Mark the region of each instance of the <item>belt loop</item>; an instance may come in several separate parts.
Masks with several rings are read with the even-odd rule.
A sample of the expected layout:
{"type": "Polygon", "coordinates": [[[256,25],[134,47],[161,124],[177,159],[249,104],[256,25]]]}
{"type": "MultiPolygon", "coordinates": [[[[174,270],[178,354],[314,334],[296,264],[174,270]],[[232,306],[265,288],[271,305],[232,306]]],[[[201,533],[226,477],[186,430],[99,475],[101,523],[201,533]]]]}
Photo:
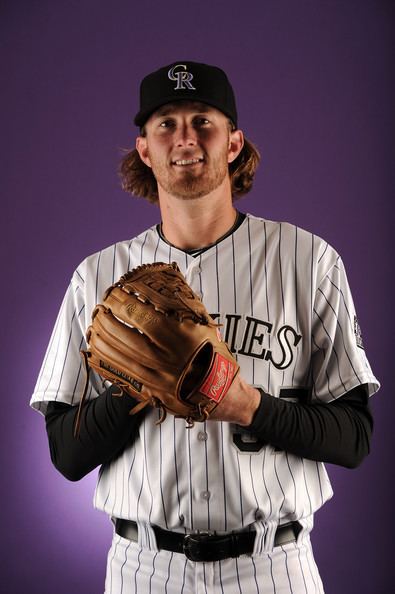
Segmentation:
{"type": "Polygon", "coordinates": [[[313,528],[314,524],[314,514],[311,515],[306,517],[299,520],[298,521],[299,524],[301,528],[297,536],[296,541],[297,544],[300,545],[303,539],[309,535],[313,528]]]}
{"type": "Polygon", "coordinates": [[[153,551],[157,552],[158,548],[157,544],[156,537],[153,527],[149,524],[141,521],[137,521],[138,531],[138,544],[140,548],[147,548],[153,551]]]}
{"type": "Polygon", "coordinates": [[[232,531],[231,538],[231,557],[234,558],[239,557],[240,553],[239,550],[238,541],[234,533],[232,531]]]}
{"type": "Polygon", "coordinates": [[[257,521],[252,525],[252,529],[256,530],[256,534],[252,556],[262,555],[264,553],[272,552],[274,547],[274,542],[276,531],[279,524],[275,521],[265,522],[261,521],[257,521]]]}

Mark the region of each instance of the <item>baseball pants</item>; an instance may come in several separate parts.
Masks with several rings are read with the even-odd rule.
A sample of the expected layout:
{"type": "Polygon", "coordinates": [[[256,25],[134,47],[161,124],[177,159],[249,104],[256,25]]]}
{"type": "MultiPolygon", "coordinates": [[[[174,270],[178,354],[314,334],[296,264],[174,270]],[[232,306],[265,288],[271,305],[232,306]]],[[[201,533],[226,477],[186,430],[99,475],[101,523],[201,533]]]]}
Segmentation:
{"type": "Polygon", "coordinates": [[[165,551],[156,551],[140,547],[137,543],[114,534],[112,545],[108,554],[105,588],[105,594],[266,594],[324,594],[323,585],[313,555],[309,534],[305,534],[302,539],[274,548],[272,552],[253,556],[242,556],[214,562],[194,562],[189,560],[182,554],[165,551]]]}

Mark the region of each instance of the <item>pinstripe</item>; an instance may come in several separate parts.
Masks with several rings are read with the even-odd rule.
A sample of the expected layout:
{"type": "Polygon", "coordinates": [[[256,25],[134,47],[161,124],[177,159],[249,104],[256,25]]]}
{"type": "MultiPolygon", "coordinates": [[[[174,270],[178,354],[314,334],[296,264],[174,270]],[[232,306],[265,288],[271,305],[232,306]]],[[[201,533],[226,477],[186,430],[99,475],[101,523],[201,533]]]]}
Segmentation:
{"type": "Polygon", "coordinates": [[[277,591],[274,578],[273,569],[273,563],[272,558],[270,554],[268,554],[268,556],[270,563],[270,573],[272,581],[274,594],[276,594],[277,591]]]}
{"type": "Polygon", "coordinates": [[[219,561],[219,580],[221,588],[221,590],[222,594],[225,594],[223,583],[222,574],[222,563],[223,562],[219,561]]]}
{"type": "MultiPolygon", "coordinates": [[[[283,323],[285,324],[286,320],[285,315],[286,309],[285,305],[284,292],[282,259],[281,257],[282,235],[282,226],[280,222],[279,227],[278,255],[279,261],[279,275],[281,295],[282,305],[282,309],[283,323]]],[[[296,510],[296,488],[295,479],[289,463],[289,460],[287,452],[285,452],[285,456],[290,475],[293,483],[294,489],[294,513],[296,510]]],[[[282,386],[284,383],[285,371],[283,371],[282,386]]],[[[284,496],[283,505],[285,501],[285,493],[284,496]]],[[[284,493],[282,486],[281,489],[284,493]]]]}
{"type": "MultiPolygon", "coordinates": [[[[249,274],[250,296],[250,307],[251,315],[254,315],[253,297],[252,264],[252,256],[251,241],[250,220],[247,218],[248,240],[249,265],[249,274]]],[[[256,360],[252,359],[252,383],[255,384],[255,361],[256,360]]]]}
{"type": "Polygon", "coordinates": [[[217,311],[220,311],[220,283],[219,278],[218,259],[218,247],[216,244],[215,249],[215,265],[216,269],[217,289],[217,311]]]}
{"type": "Polygon", "coordinates": [[[285,561],[286,573],[289,585],[289,587],[291,594],[293,594],[292,584],[291,583],[288,565],[288,558],[287,551],[283,548],[285,547],[281,546],[281,550],[282,550],[285,556],[285,561]]]}
{"type": "Polygon", "coordinates": [[[254,559],[255,558],[251,557],[251,562],[253,566],[254,572],[254,579],[256,587],[257,594],[260,594],[260,591],[257,579],[256,563],[255,565],[254,559]]]}
{"type": "Polygon", "coordinates": [[[241,588],[239,572],[238,564],[238,560],[239,559],[235,558],[236,576],[240,594],[242,594],[242,590],[241,588]]]}
{"type": "MultiPolygon", "coordinates": [[[[150,574],[149,585],[149,593],[151,594],[152,590],[152,579],[155,573],[155,561],[158,555],[158,552],[156,552],[153,558],[152,563],[152,573],[150,574]]],[[[184,574],[185,576],[185,573],[184,574]]]]}
{"type": "Polygon", "coordinates": [[[336,359],[338,375],[341,383],[345,393],[346,389],[346,388],[342,379],[340,371],[340,366],[339,357],[336,349],[330,335],[325,325],[324,321],[315,308],[313,308],[313,310],[319,320],[320,320],[322,328],[324,331],[332,346],[332,350],[335,355],[336,359]]]}
{"type": "Polygon", "coordinates": [[[324,501],[322,488],[320,472],[320,466],[318,462],[315,462],[316,468],[317,470],[318,480],[320,491],[320,492],[321,499],[322,505],[324,501]]]}
{"type": "MultiPolygon", "coordinates": [[[[115,560],[117,548],[119,540],[118,537],[115,543],[114,550],[113,552],[111,561],[115,560]]],[[[112,592],[112,583],[113,579],[112,570],[112,562],[110,565],[110,575],[109,573],[110,581],[110,592],[112,592]]]]}
{"type": "MultiPolygon", "coordinates": [[[[61,338],[60,334],[57,335],[56,348],[56,352],[53,365],[51,367],[50,375],[48,379],[46,387],[44,390],[45,392],[48,391],[50,386],[52,382],[52,379],[54,375],[56,367],[56,362],[58,358],[58,355],[61,342],[61,338]]],[[[60,383],[60,379],[57,387],[55,391],[55,399],[57,399],[57,394],[59,389],[60,383]]],[[[56,335],[54,335],[52,340],[51,343],[51,349],[53,348],[53,344],[55,341],[56,335]]],[[[71,322],[72,323],[74,318],[75,312],[74,313],[71,322]]],[[[64,362],[64,358],[62,364],[62,368],[63,370],[64,362]]],[[[67,342],[69,342],[69,338],[68,337],[67,342]]],[[[71,336],[71,330],[69,336],[71,336]]]]}
{"type": "Polygon", "coordinates": [[[249,219],[247,219],[248,227],[247,225],[248,233],[248,249],[249,259],[248,257],[249,263],[249,275],[250,295],[250,307],[251,315],[254,315],[253,296],[252,274],[252,257],[251,242],[250,223],[249,219]]]}
{"type": "Polygon", "coordinates": [[[292,481],[294,489],[294,509],[293,511],[295,514],[296,510],[296,487],[295,478],[290,465],[288,453],[286,452],[285,451],[285,455],[287,463],[287,464],[292,481]]]}
{"type": "Polygon", "coordinates": [[[84,279],[77,268],[75,272],[76,276],[78,276],[80,280],[83,283],[81,284],[85,284],[85,280],[84,279]]]}
{"type": "MultiPolygon", "coordinates": [[[[311,577],[312,580],[315,588],[315,592],[318,592],[318,586],[317,584],[315,572],[312,571],[310,562],[308,554],[306,554],[306,557],[309,570],[311,577]]],[[[304,543],[303,546],[306,550],[306,552],[308,552],[306,543],[304,543]]]]}
{"type": "Polygon", "coordinates": [[[99,300],[99,292],[98,290],[99,276],[100,262],[102,254],[102,250],[98,253],[98,257],[96,271],[95,293],[95,298],[96,304],[99,300]]]}
{"type": "MultiPolygon", "coordinates": [[[[67,358],[69,352],[69,348],[73,331],[74,321],[75,323],[75,316],[76,312],[75,310],[71,319],[71,329],[67,341],[66,351],[63,360],[61,367],[60,377],[54,400],[57,401],[58,397],[59,390],[61,385],[67,358]]],[[[46,390],[50,385],[53,375],[55,371],[55,363],[57,358],[55,356],[54,364],[51,371],[51,375],[48,382],[46,390]]],[[[79,312],[77,317],[79,317],[84,310],[84,306],[82,306],[79,312]]],[[[57,353],[60,346],[60,336],[56,351],[57,353]]],[[[74,398],[74,391],[73,396],[74,398]]]]}
{"type": "Polygon", "coordinates": [[[226,492],[227,494],[226,485],[225,462],[224,444],[224,440],[223,423],[220,423],[220,429],[221,441],[220,439],[221,447],[221,466],[223,481],[223,498],[224,520],[224,529],[227,533],[228,530],[227,513],[227,501],[226,492]]]}
{"type": "MultiPolygon", "coordinates": [[[[209,460],[207,444],[207,440],[205,440],[204,444],[205,454],[206,486],[206,491],[209,492],[209,460]]],[[[209,531],[211,529],[210,522],[210,499],[208,499],[207,502],[207,527],[209,531]]],[[[206,422],[204,422],[203,429],[204,432],[207,432],[207,429],[206,422]]]]}
{"type": "Polygon", "coordinates": [[[326,243],[325,248],[323,252],[319,258],[318,261],[318,263],[320,263],[328,249],[329,246],[328,243],[326,243]]]}
{"type": "Polygon", "coordinates": [[[311,305],[310,310],[311,311],[313,307],[314,299],[313,289],[314,285],[314,253],[315,255],[314,248],[314,240],[315,236],[311,233],[311,259],[310,264],[311,262],[310,281],[310,301],[311,305]]]}
{"type": "Polygon", "coordinates": [[[267,447],[264,447],[263,453],[262,470],[262,477],[265,490],[268,500],[269,500],[270,510],[268,514],[268,517],[272,517],[273,507],[272,500],[265,478],[265,471],[266,463],[265,465],[267,452],[267,447]]]}
{"type": "Polygon", "coordinates": [[[111,516],[114,516],[115,507],[118,497],[119,489],[121,488],[122,490],[123,485],[117,478],[122,471],[122,467],[117,466],[114,470],[115,478],[114,482],[115,484],[113,496],[113,500],[112,507],[111,516]]]}
{"type": "MultiPolygon", "coordinates": [[[[76,374],[75,383],[72,392],[71,404],[73,405],[76,394],[77,388],[80,378],[82,367],[82,363],[80,363],[76,374]]],[[[80,343],[79,347],[79,351],[81,351],[84,342],[86,341],[82,337],[80,343]]]]}
{"type": "MultiPolygon", "coordinates": [[[[145,466],[142,466],[140,480],[140,487],[138,493],[136,508],[136,519],[140,521],[139,506],[140,502],[143,492],[144,484],[145,470],[145,466]]],[[[114,510],[112,510],[112,515],[114,515],[114,510]]],[[[131,475],[131,473],[128,474],[131,475]]]]}
{"type": "MultiPolygon", "coordinates": [[[[120,509],[123,510],[124,503],[125,499],[125,492],[128,493],[128,488],[125,479],[125,469],[123,465],[122,470],[121,489],[121,494],[122,492],[120,503],[120,509]]],[[[115,501],[114,503],[114,510],[115,508],[115,501]]]]}
{"type": "Polygon", "coordinates": [[[304,585],[305,593],[308,594],[306,582],[304,573],[300,557],[300,548],[297,548],[299,565],[300,567],[301,573],[303,580],[304,585]]]}
{"type": "Polygon", "coordinates": [[[255,499],[256,505],[256,510],[258,513],[259,509],[259,503],[257,497],[255,488],[254,484],[252,468],[252,457],[250,454],[249,459],[250,476],[252,491],[255,499]]]}
{"type": "MultiPolygon", "coordinates": [[[[315,336],[313,332],[312,337],[312,342],[322,354],[323,356],[324,361],[325,359],[325,353],[324,349],[319,346],[315,340],[315,336]]],[[[327,393],[330,394],[332,400],[335,400],[335,397],[332,392],[330,388],[329,380],[329,376],[327,372],[326,374],[327,382],[327,393]]],[[[315,389],[316,383],[313,377],[313,385],[314,391],[315,389]]],[[[321,400],[321,399],[317,394],[315,391],[315,396],[319,399],[321,400]]]]}
{"type": "MultiPolygon", "coordinates": [[[[49,358],[53,351],[53,346],[56,341],[56,339],[60,340],[59,335],[58,337],[61,319],[60,319],[65,307],[65,302],[63,302],[60,310],[59,315],[55,323],[54,329],[49,342],[47,350],[45,354],[42,366],[40,370],[39,375],[37,380],[36,391],[41,390],[41,386],[43,382],[44,375],[44,371],[46,371],[48,375],[49,358]]],[[[48,391],[51,382],[47,379],[47,384],[44,392],[48,391]]],[[[68,289],[68,293],[71,291],[71,285],[68,289]]],[[[51,378],[53,373],[53,368],[51,368],[51,378]]],[[[67,299],[67,293],[66,296],[67,299]]]]}
{"type": "Polygon", "coordinates": [[[178,468],[177,459],[177,454],[176,439],[175,441],[176,435],[176,425],[175,418],[173,418],[173,450],[174,462],[176,485],[177,496],[178,510],[178,515],[180,519],[181,517],[180,497],[179,486],[178,468]]]}
{"type": "MultiPolygon", "coordinates": [[[[149,521],[151,522],[151,518],[153,503],[153,496],[148,469],[149,468],[148,461],[148,456],[147,447],[144,447],[144,452],[145,464],[147,468],[147,482],[150,495],[150,507],[149,511],[148,516],[149,521]]],[[[143,425],[143,432],[146,437],[146,423],[144,418],[143,425]]],[[[147,443],[146,439],[145,437],[145,442],[147,443]]]]}
{"type": "Polygon", "coordinates": [[[278,456],[274,454],[274,469],[276,478],[282,494],[283,498],[281,504],[278,509],[278,520],[280,520],[281,515],[281,511],[284,505],[286,497],[279,478],[277,470],[277,462],[278,456]]]}
{"type": "Polygon", "coordinates": [[[131,268],[131,259],[132,247],[134,242],[133,238],[129,243],[128,249],[128,253],[127,270],[130,270],[131,268]]]}
{"type": "Polygon", "coordinates": [[[283,278],[282,267],[281,251],[282,239],[282,225],[280,222],[279,227],[279,239],[278,244],[279,274],[280,286],[281,294],[282,308],[282,312],[283,322],[285,322],[285,312],[286,312],[284,296],[283,278]]]}
{"type": "Polygon", "coordinates": [[[165,592],[167,592],[167,586],[170,579],[170,572],[171,562],[173,557],[173,553],[171,553],[168,566],[168,577],[166,582],[165,583],[165,592]]]}
{"type": "MultiPolygon", "coordinates": [[[[343,292],[334,282],[329,276],[328,274],[326,278],[329,280],[329,281],[340,294],[342,298],[344,307],[348,317],[350,324],[351,322],[351,316],[348,308],[346,299],[343,292]]],[[[341,272],[339,268],[336,266],[333,267],[337,269],[341,272]]]]}
{"type": "MultiPolygon", "coordinates": [[[[298,229],[299,228],[295,227],[294,253],[294,284],[295,306],[295,313],[296,329],[299,334],[300,332],[300,328],[298,310],[298,268],[297,264],[298,258],[297,259],[298,236],[298,229]]],[[[296,362],[293,370],[292,377],[292,385],[296,384],[295,383],[295,373],[298,366],[299,352],[300,351],[296,351],[296,362]]]]}
{"type": "Polygon", "coordinates": [[[131,543],[129,543],[129,544],[125,550],[125,559],[122,565],[121,566],[120,572],[121,582],[121,594],[123,591],[123,582],[124,584],[123,575],[123,570],[127,562],[127,554],[128,550],[130,547],[131,543]]]}
{"type": "Polygon", "coordinates": [[[238,476],[239,494],[240,512],[240,516],[241,526],[244,527],[243,512],[243,501],[242,488],[242,484],[240,466],[240,458],[238,452],[237,455],[237,464],[238,476]]]}
{"type": "Polygon", "coordinates": [[[206,575],[206,563],[203,562],[203,571],[204,581],[205,593],[207,594],[207,590],[206,575]]]}
{"type": "Polygon", "coordinates": [[[135,592],[139,591],[137,589],[137,575],[139,571],[141,563],[140,559],[141,557],[142,550],[140,550],[138,555],[137,562],[137,567],[134,575],[135,591],[135,592]]]}
{"type": "Polygon", "coordinates": [[[201,265],[202,267],[202,257],[200,254],[199,259],[199,275],[198,273],[199,281],[199,291],[201,295],[203,295],[202,280],[201,265]]]}
{"type": "Polygon", "coordinates": [[[157,257],[157,253],[160,242],[160,237],[158,234],[156,245],[154,252],[153,262],[154,261],[156,261],[157,257]]]}
{"type": "Polygon", "coordinates": [[[236,277],[236,269],[235,252],[235,248],[234,237],[233,233],[231,237],[232,239],[232,260],[233,280],[233,284],[234,304],[234,310],[236,313],[237,309],[237,298],[236,277]]]}
{"type": "MultiPolygon", "coordinates": [[[[264,259],[265,281],[265,295],[266,301],[267,319],[270,320],[271,318],[269,308],[268,284],[267,260],[267,229],[266,222],[264,222],[264,259]]],[[[268,373],[267,388],[267,392],[270,393],[270,387],[269,389],[271,377],[271,362],[268,362],[268,373]]],[[[271,349],[271,338],[269,334],[268,341],[268,348],[271,349]]]]}
{"type": "Polygon", "coordinates": [[[148,230],[145,234],[144,239],[141,246],[140,255],[140,265],[143,264],[144,260],[143,259],[143,255],[144,247],[149,233],[148,230]]]}
{"type": "MultiPolygon", "coordinates": [[[[96,500],[97,492],[101,484],[100,484],[103,477],[104,471],[104,465],[102,465],[99,470],[97,483],[96,488],[96,490],[94,500],[96,505],[96,500]]],[[[108,493],[105,501],[106,504],[108,500],[108,493]]]]}
{"type": "Polygon", "coordinates": [[[182,585],[181,594],[183,594],[185,585],[186,577],[186,575],[187,561],[188,563],[187,559],[185,559],[183,575],[183,580],[182,585]]]}
{"type": "Polygon", "coordinates": [[[161,498],[163,510],[163,519],[165,527],[168,528],[168,524],[166,510],[165,498],[164,494],[163,485],[163,462],[162,439],[162,427],[163,426],[159,425],[160,445],[160,488],[161,498]]]}
{"type": "Polygon", "coordinates": [[[344,348],[344,351],[348,359],[350,366],[352,369],[353,373],[357,379],[359,383],[363,383],[359,377],[358,373],[354,366],[348,350],[346,344],[342,327],[337,317],[337,313],[323,292],[320,288],[318,290],[323,296],[326,302],[336,317],[337,321],[337,325],[339,329],[341,335],[344,348]]]}
{"type": "MultiPolygon", "coordinates": [[[[133,453],[133,457],[131,461],[128,477],[127,482],[128,486],[130,485],[132,473],[134,466],[136,455],[136,450],[134,449],[133,453]]],[[[131,513],[130,507],[129,510],[129,517],[131,513]]],[[[129,504],[131,500],[131,499],[129,496],[129,504]]]]}
{"type": "Polygon", "coordinates": [[[301,461],[303,473],[303,477],[305,488],[305,492],[306,492],[309,504],[309,515],[311,515],[313,511],[313,508],[311,499],[309,491],[309,486],[307,480],[306,474],[305,463],[303,459],[301,457],[301,461]]]}
{"type": "Polygon", "coordinates": [[[116,260],[116,256],[117,244],[114,244],[113,255],[113,261],[112,278],[112,283],[116,282],[115,281],[115,272],[116,260]]]}
{"type": "Polygon", "coordinates": [[[191,445],[190,440],[191,432],[189,431],[187,435],[188,435],[188,445],[189,467],[189,500],[190,518],[190,522],[191,530],[195,529],[194,528],[193,505],[193,498],[192,487],[193,483],[192,474],[192,470],[191,449],[191,445]]]}

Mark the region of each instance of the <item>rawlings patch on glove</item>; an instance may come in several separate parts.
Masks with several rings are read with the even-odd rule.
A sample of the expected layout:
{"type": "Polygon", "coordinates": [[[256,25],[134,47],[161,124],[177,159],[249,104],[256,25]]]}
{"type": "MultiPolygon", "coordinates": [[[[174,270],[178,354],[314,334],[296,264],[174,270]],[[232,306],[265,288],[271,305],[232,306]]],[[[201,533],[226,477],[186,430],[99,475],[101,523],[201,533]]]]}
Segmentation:
{"type": "MultiPolygon", "coordinates": [[[[211,318],[202,302],[186,282],[176,263],[169,264],[161,263],[145,264],[126,273],[106,291],[102,303],[96,306],[92,315],[92,323],[87,332],[88,349],[81,352],[87,367],[93,369],[105,380],[109,380],[120,387],[120,396],[123,390],[139,402],[129,413],[134,414],[148,404],[161,409],[160,423],[165,419],[167,412],[186,419],[187,426],[192,426],[194,421],[205,421],[224,398],[240,368],[220,334],[218,324],[211,318]]],[[[86,392],[86,386],[76,423],[76,434],[79,426],[81,408],[86,392]]]]}

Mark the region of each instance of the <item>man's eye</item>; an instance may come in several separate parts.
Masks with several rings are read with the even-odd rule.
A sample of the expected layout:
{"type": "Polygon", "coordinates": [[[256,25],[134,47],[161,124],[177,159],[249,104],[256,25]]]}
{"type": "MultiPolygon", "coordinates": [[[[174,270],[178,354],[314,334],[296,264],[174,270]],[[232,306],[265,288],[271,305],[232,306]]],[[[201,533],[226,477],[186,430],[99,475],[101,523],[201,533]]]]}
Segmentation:
{"type": "Polygon", "coordinates": [[[208,119],[203,117],[200,117],[195,119],[195,124],[199,126],[204,126],[209,124],[210,123],[208,119]]]}
{"type": "Polygon", "coordinates": [[[163,128],[167,128],[172,126],[173,124],[172,120],[165,120],[161,122],[160,121],[159,127],[163,128]]]}

